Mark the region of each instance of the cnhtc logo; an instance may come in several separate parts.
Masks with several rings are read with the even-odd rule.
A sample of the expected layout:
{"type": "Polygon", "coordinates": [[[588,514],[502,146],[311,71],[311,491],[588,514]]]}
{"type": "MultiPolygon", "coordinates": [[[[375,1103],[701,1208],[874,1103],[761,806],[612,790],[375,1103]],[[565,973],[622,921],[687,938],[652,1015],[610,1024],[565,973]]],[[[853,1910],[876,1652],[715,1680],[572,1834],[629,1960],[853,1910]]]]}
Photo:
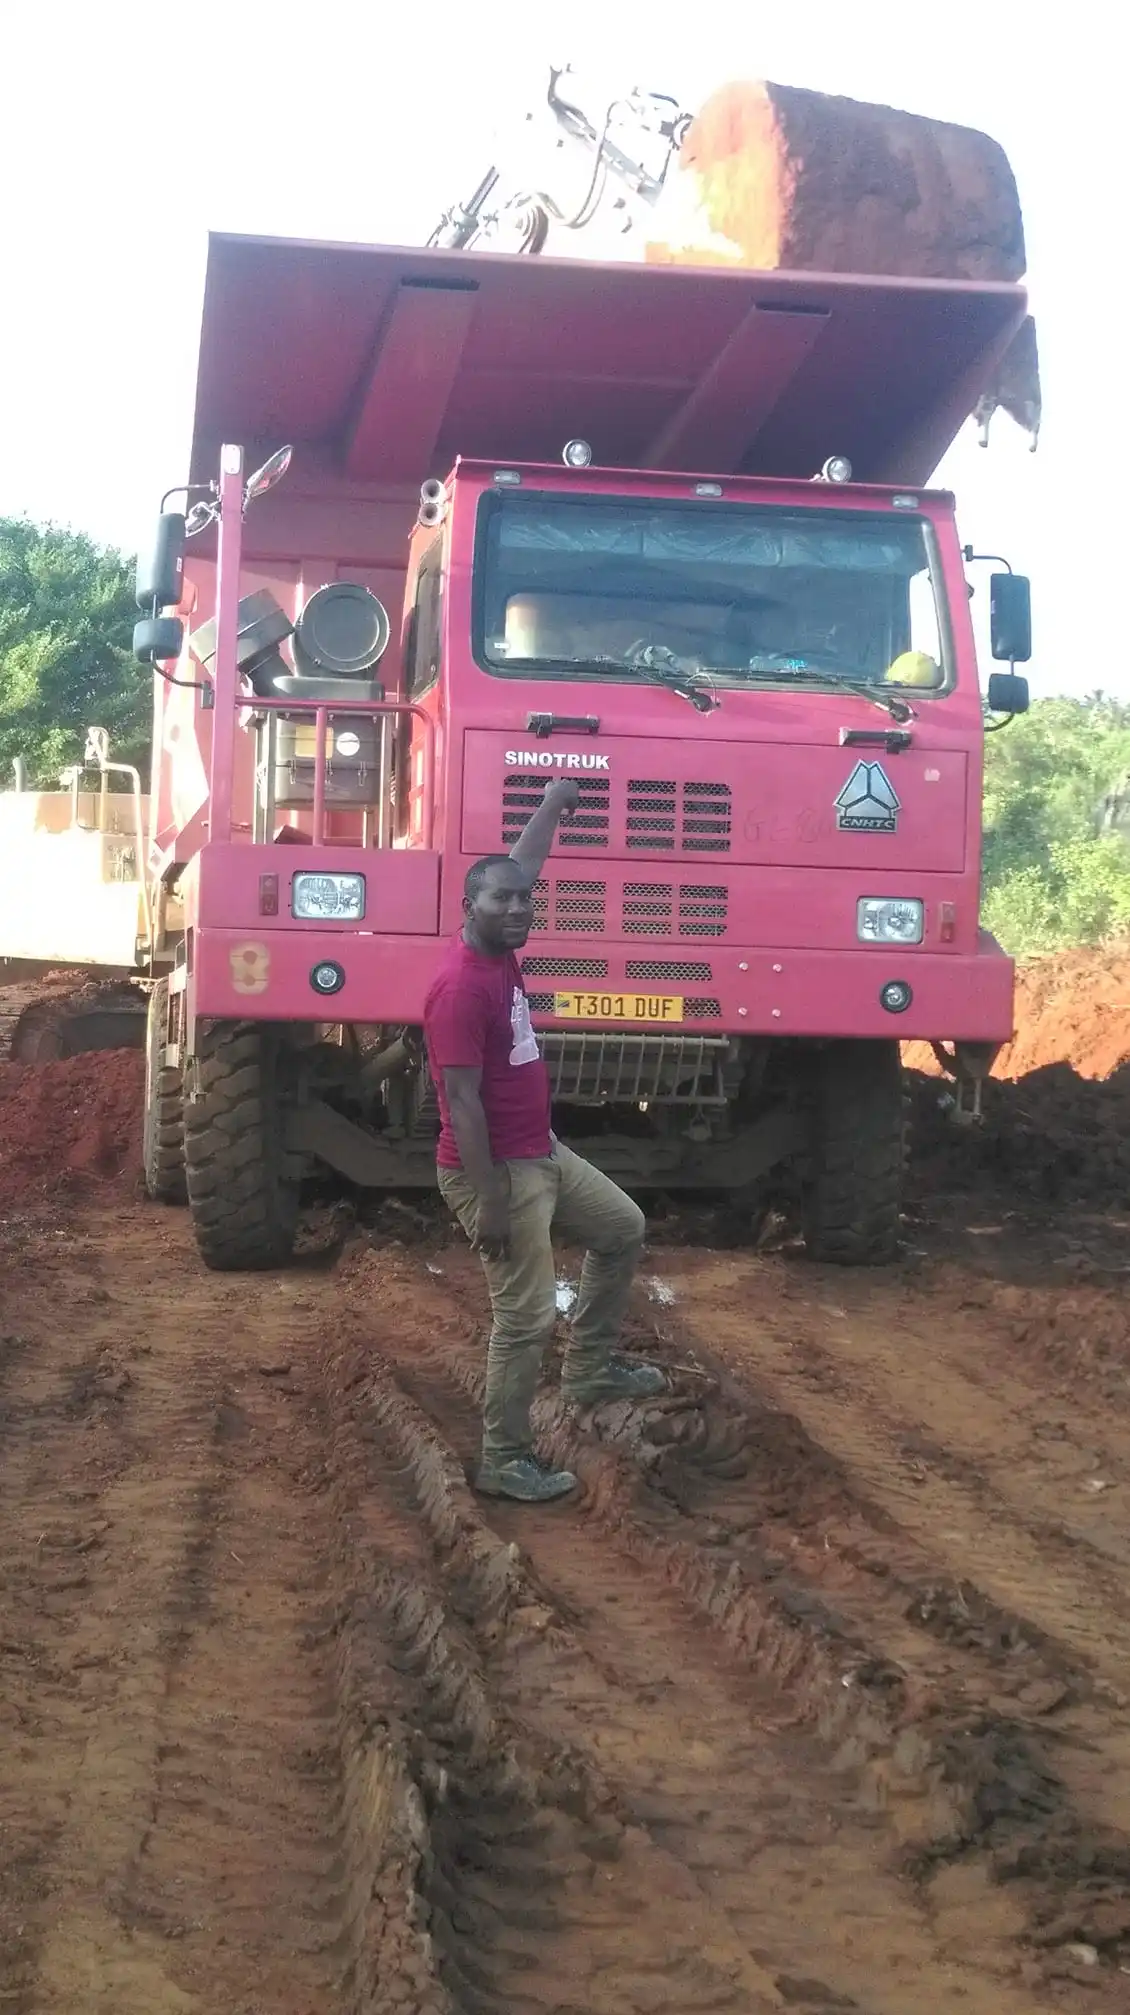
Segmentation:
{"type": "Polygon", "coordinates": [[[840,831],[893,834],[897,831],[900,800],[880,764],[859,761],[836,799],[837,826],[840,831]]]}

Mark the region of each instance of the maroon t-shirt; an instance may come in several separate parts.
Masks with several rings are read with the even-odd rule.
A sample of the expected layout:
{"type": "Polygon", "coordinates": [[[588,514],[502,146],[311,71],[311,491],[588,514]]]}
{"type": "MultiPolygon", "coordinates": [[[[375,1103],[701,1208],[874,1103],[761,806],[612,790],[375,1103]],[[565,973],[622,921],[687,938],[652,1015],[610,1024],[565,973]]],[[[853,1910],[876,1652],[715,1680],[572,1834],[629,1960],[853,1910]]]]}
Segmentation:
{"type": "Polygon", "coordinates": [[[425,1001],[424,1025],[430,1068],[437,1094],[442,1126],[436,1157],[441,1168],[459,1169],[462,1164],[451,1126],[443,1075],[445,1068],[465,1067],[481,1069],[481,1095],[494,1161],[546,1158],[551,1152],[549,1079],[532,1026],[522,973],[514,955],[489,956],[472,949],[460,936],[452,945],[425,1001]]]}

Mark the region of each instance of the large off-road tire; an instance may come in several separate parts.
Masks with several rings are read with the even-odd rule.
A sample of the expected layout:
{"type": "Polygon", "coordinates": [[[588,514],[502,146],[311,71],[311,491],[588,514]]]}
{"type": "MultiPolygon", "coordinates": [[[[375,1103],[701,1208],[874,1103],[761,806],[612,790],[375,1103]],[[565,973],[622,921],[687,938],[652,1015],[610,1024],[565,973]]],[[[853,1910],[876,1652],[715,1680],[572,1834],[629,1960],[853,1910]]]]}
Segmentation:
{"type": "Polygon", "coordinates": [[[187,1200],[184,1142],[184,1107],[182,1070],[167,1066],[163,1058],[168,1036],[169,982],[161,979],[150,993],[146,1039],[145,1101],[143,1123],[143,1169],[146,1192],[152,1201],[170,1205],[183,1205],[187,1200]]]}
{"type": "Polygon", "coordinates": [[[269,1025],[240,1022],[205,1025],[198,1032],[196,1053],[186,1070],[185,1135],[188,1199],[198,1248],[206,1266],[215,1271],[260,1271],[284,1265],[292,1253],[299,1213],[299,1184],[296,1166],[285,1147],[280,1035],[269,1025]]]}
{"type": "Polygon", "coordinates": [[[905,1096],[900,1051],[896,1041],[858,1041],[829,1044],[816,1061],[812,1160],[803,1202],[804,1237],[809,1256],[817,1260],[842,1265],[883,1265],[897,1256],[905,1153],[905,1096]]]}

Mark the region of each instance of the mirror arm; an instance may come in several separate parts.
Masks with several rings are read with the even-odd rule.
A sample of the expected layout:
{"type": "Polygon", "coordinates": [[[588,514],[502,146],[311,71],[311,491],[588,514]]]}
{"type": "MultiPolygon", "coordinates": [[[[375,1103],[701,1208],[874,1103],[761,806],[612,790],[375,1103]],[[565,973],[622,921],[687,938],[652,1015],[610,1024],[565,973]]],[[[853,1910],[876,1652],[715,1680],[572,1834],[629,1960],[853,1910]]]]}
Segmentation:
{"type": "Polygon", "coordinates": [[[1011,575],[1014,571],[1012,564],[1004,557],[997,554],[977,553],[972,546],[968,545],[962,549],[963,559],[966,564],[979,563],[985,563],[998,565],[1011,575]]]}

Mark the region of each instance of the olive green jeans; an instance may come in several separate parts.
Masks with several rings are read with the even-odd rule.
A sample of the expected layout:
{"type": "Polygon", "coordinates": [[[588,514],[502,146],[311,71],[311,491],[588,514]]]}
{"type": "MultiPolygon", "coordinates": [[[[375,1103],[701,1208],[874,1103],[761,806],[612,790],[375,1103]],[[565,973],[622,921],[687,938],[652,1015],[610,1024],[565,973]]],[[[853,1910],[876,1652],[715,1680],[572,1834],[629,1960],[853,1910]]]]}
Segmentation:
{"type": "MultiPolygon", "coordinates": [[[[579,1386],[602,1369],[617,1342],[643,1240],[646,1220],[637,1205],[608,1177],[559,1142],[549,1158],[507,1162],[511,1204],[509,1257],[483,1261],[492,1307],[483,1426],[483,1459],[495,1466],[529,1452],[532,1442],[530,1415],[545,1347],[555,1324],[557,1279],[552,1243],[553,1233],[587,1247],[577,1298],[571,1317],[571,1338],[564,1366],[563,1389],[579,1386]]],[[[477,1192],[462,1171],[439,1169],[437,1178],[444,1199],[470,1238],[476,1230],[477,1192]]]]}

